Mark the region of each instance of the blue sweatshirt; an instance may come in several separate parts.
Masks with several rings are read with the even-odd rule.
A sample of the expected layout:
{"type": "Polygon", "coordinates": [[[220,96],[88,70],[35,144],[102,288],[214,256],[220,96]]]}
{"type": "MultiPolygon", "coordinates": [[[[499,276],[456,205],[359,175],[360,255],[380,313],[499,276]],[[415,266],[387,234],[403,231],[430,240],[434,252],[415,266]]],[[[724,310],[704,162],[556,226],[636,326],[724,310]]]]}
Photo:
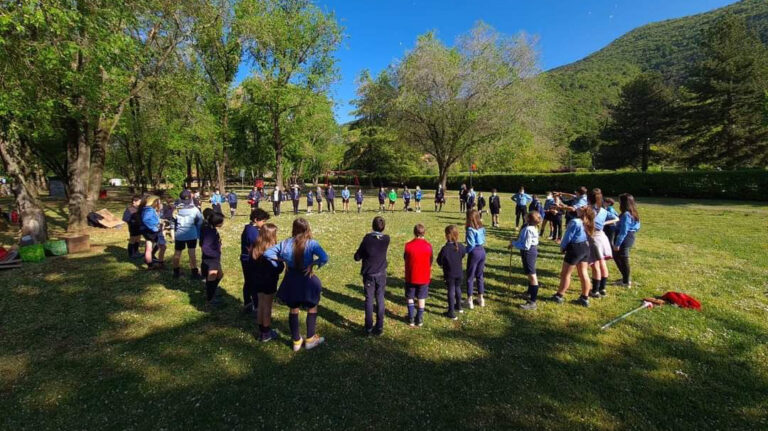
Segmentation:
{"type": "Polygon", "coordinates": [[[215,193],[211,196],[210,201],[210,203],[213,205],[219,205],[223,202],[221,194],[215,193]]]}
{"type": "Polygon", "coordinates": [[[564,251],[570,243],[576,244],[588,241],[587,240],[587,235],[582,222],[581,218],[574,218],[568,222],[567,228],[563,236],[562,241],[560,245],[561,251],[564,251]]]}
{"type": "Polygon", "coordinates": [[[159,232],[159,225],[160,221],[157,213],[154,208],[150,207],[144,207],[141,216],[142,223],[146,230],[153,232],[159,232]]]}
{"type": "Polygon", "coordinates": [[[227,194],[227,200],[229,204],[236,204],[237,202],[237,195],[233,192],[231,192],[227,194]]]}
{"type": "Polygon", "coordinates": [[[378,198],[380,203],[384,203],[387,197],[387,193],[384,191],[380,191],[378,194],[378,198]]]}
{"type": "Polygon", "coordinates": [[[344,189],[341,191],[341,195],[342,199],[347,200],[350,198],[350,193],[348,189],[344,189]]]}
{"type": "Polygon", "coordinates": [[[357,191],[355,195],[357,205],[358,204],[362,204],[363,202],[363,194],[361,191],[357,191]]]}
{"type": "Polygon", "coordinates": [[[620,247],[626,238],[627,234],[630,232],[635,232],[639,231],[641,226],[640,222],[634,219],[628,211],[620,215],[619,220],[617,227],[617,233],[616,237],[614,241],[614,246],[620,247]]]}
{"type": "Polygon", "coordinates": [[[534,247],[538,246],[539,242],[539,233],[537,227],[530,225],[526,225],[524,229],[521,232],[516,242],[512,243],[512,246],[518,249],[527,251],[534,247]]]}
{"type": "Polygon", "coordinates": [[[467,251],[463,244],[459,243],[447,242],[440,251],[437,258],[437,263],[443,270],[444,277],[449,278],[459,278],[463,276],[463,268],[462,261],[467,252],[467,251]]]}
{"type": "Polygon", "coordinates": [[[209,226],[206,222],[201,229],[200,240],[203,257],[210,259],[220,259],[221,255],[221,240],[218,232],[216,228],[209,226]]]}
{"type": "Polygon", "coordinates": [[[354,256],[355,261],[362,261],[361,275],[369,275],[373,276],[380,275],[386,275],[387,263],[387,253],[390,240],[389,236],[379,232],[371,232],[365,235],[354,256]]]}
{"type": "Polygon", "coordinates": [[[512,196],[512,200],[519,206],[526,206],[530,203],[532,199],[531,195],[530,195],[523,193],[517,193],[512,196]]]}
{"type": "Polygon", "coordinates": [[[605,222],[617,219],[617,217],[608,211],[603,208],[597,209],[595,207],[596,215],[594,220],[595,226],[595,231],[602,231],[604,228],[605,222]]]}
{"type": "Polygon", "coordinates": [[[187,241],[199,239],[201,229],[203,222],[203,218],[200,210],[193,204],[185,205],[178,210],[176,219],[175,230],[175,240],[180,241],[187,241]]]}
{"type": "Polygon", "coordinates": [[[486,242],[485,237],[486,232],[484,226],[479,229],[475,229],[471,227],[466,227],[466,235],[467,253],[471,252],[474,248],[483,246],[486,242]]]}
{"type": "Polygon", "coordinates": [[[326,192],[326,196],[328,200],[332,200],[335,199],[335,191],[334,189],[329,187],[326,192]]]}
{"type": "Polygon", "coordinates": [[[271,260],[274,266],[278,266],[278,261],[281,260],[291,269],[297,269],[301,270],[313,265],[321,267],[327,263],[329,258],[327,254],[316,240],[312,239],[307,242],[304,252],[302,264],[302,268],[296,268],[293,255],[293,238],[289,238],[281,242],[265,251],[264,256],[271,260]]]}
{"type": "Polygon", "coordinates": [[[415,200],[419,201],[423,199],[422,198],[423,194],[421,190],[416,190],[415,195],[415,200]]]}
{"type": "Polygon", "coordinates": [[[250,224],[245,225],[243,230],[241,234],[241,253],[240,258],[242,262],[248,261],[249,257],[249,249],[252,245],[258,238],[259,234],[259,228],[249,223],[250,224]]]}

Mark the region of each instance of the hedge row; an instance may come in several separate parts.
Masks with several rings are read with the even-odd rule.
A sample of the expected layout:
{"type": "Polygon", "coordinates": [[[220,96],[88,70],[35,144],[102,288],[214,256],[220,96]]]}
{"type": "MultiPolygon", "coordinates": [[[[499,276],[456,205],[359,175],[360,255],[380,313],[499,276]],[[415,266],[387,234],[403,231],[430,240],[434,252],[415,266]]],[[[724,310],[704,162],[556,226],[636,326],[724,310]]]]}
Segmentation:
{"type": "MultiPolygon", "coordinates": [[[[653,172],[649,173],[631,172],[544,174],[489,174],[473,175],[472,182],[476,190],[486,191],[495,188],[501,192],[515,192],[523,185],[527,191],[541,193],[551,190],[570,192],[583,185],[590,188],[599,186],[606,195],[615,195],[626,192],[639,196],[652,197],[702,198],[768,201],[768,170],[745,170],[738,171],[653,172]]],[[[419,185],[423,188],[432,189],[438,182],[437,176],[423,175],[401,178],[359,177],[362,186],[396,186],[407,185],[411,187],[419,185]]],[[[459,188],[461,184],[470,184],[469,175],[455,175],[448,178],[448,188],[454,190],[459,188]]],[[[336,184],[345,184],[349,179],[342,177],[330,180],[336,184]]]]}

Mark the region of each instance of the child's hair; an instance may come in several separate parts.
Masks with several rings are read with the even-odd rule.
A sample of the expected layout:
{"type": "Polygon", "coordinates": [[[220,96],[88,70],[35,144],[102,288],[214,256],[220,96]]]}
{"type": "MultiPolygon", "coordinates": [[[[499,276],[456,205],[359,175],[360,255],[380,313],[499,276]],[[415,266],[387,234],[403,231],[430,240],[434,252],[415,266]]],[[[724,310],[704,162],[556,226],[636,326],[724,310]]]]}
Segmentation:
{"type": "Polygon", "coordinates": [[[605,198],[604,199],[604,203],[610,206],[612,206],[616,203],[615,202],[612,198],[608,197],[607,197],[605,198]]]}
{"type": "Polygon", "coordinates": [[[534,226],[538,226],[541,222],[541,217],[538,211],[531,211],[533,212],[529,212],[527,216],[527,220],[528,224],[534,226]]]}
{"type": "Polygon", "coordinates": [[[141,202],[142,198],[140,195],[134,195],[132,198],[131,202],[133,205],[133,203],[138,201],[141,202]]]}
{"type": "Polygon", "coordinates": [[[211,211],[206,219],[207,222],[210,227],[217,227],[223,224],[224,220],[224,216],[221,214],[217,212],[213,211],[211,211]]]}
{"type": "Polygon", "coordinates": [[[524,186],[520,186],[519,191],[520,193],[524,192],[524,186]]]}
{"type": "Polygon", "coordinates": [[[580,208],[579,207],[580,213],[579,214],[584,226],[584,228],[588,236],[591,237],[594,235],[595,227],[594,221],[595,217],[595,213],[594,209],[590,206],[585,206],[580,208]]]}
{"type": "Polygon", "coordinates": [[[207,222],[207,221],[212,213],[214,212],[213,209],[209,208],[207,208],[203,210],[202,214],[205,221],[207,222]]]}
{"type": "Polygon", "coordinates": [[[142,212],[145,207],[152,207],[154,208],[160,202],[160,198],[158,196],[154,195],[146,195],[141,201],[140,206],[139,204],[138,210],[142,212]]]}
{"type": "Polygon", "coordinates": [[[579,195],[583,195],[587,194],[588,190],[585,186],[580,186],[577,190],[579,195]]]}
{"type": "Polygon", "coordinates": [[[372,230],[376,232],[383,232],[385,228],[385,220],[380,216],[375,216],[372,222],[372,230]]]}
{"type": "Polygon", "coordinates": [[[632,217],[635,221],[640,221],[639,215],[636,207],[636,203],[632,194],[625,193],[620,196],[620,209],[621,213],[628,212],[632,217]]]}
{"type": "Polygon", "coordinates": [[[467,215],[466,220],[466,226],[471,227],[475,229],[479,229],[483,227],[482,222],[480,218],[480,213],[476,210],[472,209],[467,215]]]}
{"type": "Polygon", "coordinates": [[[259,230],[259,235],[253,243],[251,247],[251,258],[255,260],[259,259],[267,249],[277,243],[277,231],[278,229],[276,225],[271,223],[265,223],[259,230]]]}
{"type": "Polygon", "coordinates": [[[492,193],[496,193],[497,191],[496,187],[495,189],[494,187],[492,190],[492,193]]]}
{"type": "Polygon", "coordinates": [[[445,231],[446,241],[454,243],[455,250],[458,251],[459,247],[458,248],[459,232],[455,225],[451,224],[451,225],[446,226],[445,231]]]}
{"type": "Polygon", "coordinates": [[[251,222],[258,221],[265,221],[269,219],[270,215],[264,210],[260,208],[255,208],[257,209],[252,210],[250,214],[250,220],[251,222]]]}
{"type": "Polygon", "coordinates": [[[603,196],[600,188],[594,188],[587,194],[588,203],[598,208],[602,208],[603,204],[603,196]]]}
{"type": "Polygon", "coordinates": [[[294,263],[297,268],[303,268],[303,257],[307,242],[312,239],[312,236],[310,226],[307,220],[303,218],[298,218],[294,220],[292,227],[293,247],[293,253],[294,263]]]}
{"type": "Polygon", "coordinates": [[[424,225],[420,223],[419,223],[415,225],[413,229],[413,233],[415,237],[423,237],[425,234],[426,230],[424,225]]]}

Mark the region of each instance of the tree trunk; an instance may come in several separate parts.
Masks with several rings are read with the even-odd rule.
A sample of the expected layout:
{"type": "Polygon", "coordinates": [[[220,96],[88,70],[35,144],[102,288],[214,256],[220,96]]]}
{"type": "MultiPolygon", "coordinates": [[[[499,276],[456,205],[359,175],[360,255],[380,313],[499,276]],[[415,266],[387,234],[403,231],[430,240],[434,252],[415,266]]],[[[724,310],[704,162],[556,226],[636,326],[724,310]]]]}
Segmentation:
{"type": "Polygon", "coordinates": [[[272,115],[273,139],[275,150],[275,185],[283,186],[283,145],[279,125],[279,115],[272,115]]]}
{"type": "Polygon", "coordinates": [[[105,167],[107,146],[110,135],[109,130],[103,120],[99,120],[96,132],[94,137],[95,141],[91,151],[88,191],[87,199],[88,203],[88,212],[95,211],[100,192],[102,188],[104,168],[105,167]]]}
{"type": "Polygon", "coordinates": [[[186,188],[191,190],[192,186],[192,161],[191,157],[187,154],[186,156],[185,154],[186,168],[186,188]]]}
{"type": "Polygon", "coordinates": [[[222,161],[215,161],[216,177],[216,187],[219,191],[223,193],[226,188],[226,177],[225,172],[226,164],[222,161]]]}
{"type": "Polygon", "coordinates": [[[70,118],[68,128],[69,133],[67,145],[68,177],[69,214],[67,232],[78,233],[86,229],[87,225],[88,203],[88,190],[90,155],[90,147],[88,141],[87,123],[70,118]]]}
{"type": "Polygon", "coordinates": [[[18,142],[12,144],[0,136],[0,156],[5,170],[14,180],[14,185],[12,189],[22,222],[21,236],[30,235],[36,243],[41,243],[46,241],[48,237],[47,230],[47,222],[43,208],[38,196],[38,189],[28,176],[29,172],[26,162],[29,158],[28,152],[24,151],[18,142]]]}
{"type": "Polygon", "coordinates": [[[439,184],[442,186],[443,190],[447,190],[447,178],[449,167],[446,163],[442,163],[438,162],[439,180],[439,184]]]}

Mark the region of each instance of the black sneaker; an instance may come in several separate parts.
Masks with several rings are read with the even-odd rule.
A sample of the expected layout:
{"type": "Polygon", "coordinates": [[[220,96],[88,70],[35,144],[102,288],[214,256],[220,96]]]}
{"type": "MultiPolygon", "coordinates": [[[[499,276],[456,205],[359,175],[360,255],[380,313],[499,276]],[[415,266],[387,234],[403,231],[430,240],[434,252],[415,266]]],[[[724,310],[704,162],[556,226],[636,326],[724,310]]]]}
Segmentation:
{"type": "Polygon", "coordinates": [[[537,309],[537,305],[536,301],[528,301],[524,304],[521,304],[519,307],[524,310],[535,310],[537,309]]]}
{"type": "Polygon", "coordinates": [[[383,333],[383,329],[381,328],[373,328],[373,329],[370,334],[375,337],[381,336],[383,333]]]}
{"type": "Polygon", "coordinates": [[[457,320],[458,318],[455,314],[451,312],[448,312],[444,314],[446,317],[452,320],[457,320]]]}
{"type": "Polygon", "coordinates": [[[600,290],[599,293],[601,297],[606,297],[607,295],[607,294],[606,290],[600,290]]]}
{"type": "Polygon", "coordinates": [[[601,298],[601,297],[600,293],[596,290],[591,290],[589,294],[589,297],[596,298],[601,298]]]}
{"type": "Polygon", "coordinates": [[[589,307],[590,303],[588,298],[583,296],[581,296],[576,300],[576,304],[586,307],[589,307]]]}
{"type": "Polygon", "coordinates": [[[557,294],[555,294],[549,299],[552,301],[558,304],[561,304],[565,302],[564,297],[557,294]]]}

